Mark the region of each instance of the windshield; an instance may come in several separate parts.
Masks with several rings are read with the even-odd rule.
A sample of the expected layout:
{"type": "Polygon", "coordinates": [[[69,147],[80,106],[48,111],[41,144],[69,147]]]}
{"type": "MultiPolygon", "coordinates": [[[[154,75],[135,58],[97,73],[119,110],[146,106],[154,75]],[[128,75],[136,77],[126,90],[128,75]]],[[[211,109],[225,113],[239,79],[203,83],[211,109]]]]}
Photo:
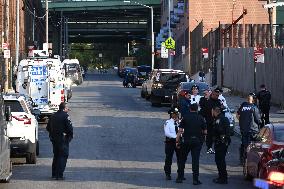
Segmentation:
{"type": "Polygon", "coordinates": [[[274,140],[278,142],[284,142],[284,125],[282,126],[278,126],[278,125],[273,128],[275,128],[274,133],[274,140]],[[277,128],[277,126],[280,127],[282,128],[277,128]]]}
{"type": "Polygon", "coordinates": [[[157,73],[157,76],[156,81],[165,82],[181,82],[186,81],[186,76],[185,74],[177,73],[157,73]]]}
{"type": "Polygon", "coordinates": [[[66,72],[68,73],[72,73],[70,74],[75,73],[79,71],[79,65],[75,63],[71,64],[66,64],[66,72]]]}
{"type": "Polygon", "coordinates": [[[197,85],[199,86],[199,90],[198,94],[203,96],[205,90],[209,89],[209,86],[205,83],[195,83],[190,82],[186,83],[183,83],[182,89],[186,91],[190,91],[191,93],[191,88],[193,85],[197,85]]]}
{"type": "Polygon", "coordinates": [[[11,112],[25,112],[22,106],[19,101],[13,100],[5,100],[4,102],[5,106],[10,106],[11,110],[11,112]]]}

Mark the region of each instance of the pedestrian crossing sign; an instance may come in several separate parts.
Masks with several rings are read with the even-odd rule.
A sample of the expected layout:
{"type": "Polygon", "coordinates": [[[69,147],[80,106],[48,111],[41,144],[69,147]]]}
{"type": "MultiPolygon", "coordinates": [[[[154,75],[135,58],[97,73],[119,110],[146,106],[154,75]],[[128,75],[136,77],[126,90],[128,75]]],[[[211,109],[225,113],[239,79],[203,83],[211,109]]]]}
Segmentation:
{"type": "Polygon", "coordinates": [[[165,42],[166,49],[175,49],[175,42],[173,38],[171,37],[169,37],[165,42]]]}

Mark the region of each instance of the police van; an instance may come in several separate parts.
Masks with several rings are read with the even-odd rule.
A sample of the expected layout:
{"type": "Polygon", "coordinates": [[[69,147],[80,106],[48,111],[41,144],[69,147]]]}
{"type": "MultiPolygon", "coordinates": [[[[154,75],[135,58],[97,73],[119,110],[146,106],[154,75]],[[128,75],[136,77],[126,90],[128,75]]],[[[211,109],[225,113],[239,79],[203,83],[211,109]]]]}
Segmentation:
{"type": "Polygon", "coordinates": [[[7,132],[7,122],[11,121],[12,117],[10,109],[10,107],[4,107],[4,100],[1,92],[0,95],[0,141],[0,181],[3,182],[8,182],[12,174],[11,169],[12,171],[12,167],[10,157],[10,143],[7,132]]]}
{"type": "Polygon", "coordinates": [[[82,72],[81,67],[79,63],[78,59],[65,59],[63,61],[65,72],[66,78],[67,76],[67,81],[72,84],[76,84],[78,85],[82,84],[83,80],[82,72]]]}
{"type": "Polygon", "coordinates": [[[65,77],[63,67],[63,65],[59,59],[51,58],[42,56],[37,58],[37,56],[22,60],[19,64],[18,68],[17,77],[16,90],[21,94],[25,94],[31,97],[35,105],[40,111],[42,117],[49,116],[58,110],[60,103],[66,101],[65,97],[66,93],[65,88],[65,77]]]}

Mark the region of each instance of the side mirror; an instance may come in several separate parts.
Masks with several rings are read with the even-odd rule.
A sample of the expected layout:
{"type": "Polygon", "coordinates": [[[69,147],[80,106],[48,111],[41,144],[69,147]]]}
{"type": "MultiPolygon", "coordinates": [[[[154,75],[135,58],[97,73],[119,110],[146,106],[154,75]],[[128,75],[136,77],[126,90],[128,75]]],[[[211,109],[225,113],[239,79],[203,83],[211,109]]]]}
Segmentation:
{"type": "Polygon", "coordinates": [[[11,107],[10,106],[6,106],[5,109],[5,117],[6,121],[12,121],[11,107]]]}

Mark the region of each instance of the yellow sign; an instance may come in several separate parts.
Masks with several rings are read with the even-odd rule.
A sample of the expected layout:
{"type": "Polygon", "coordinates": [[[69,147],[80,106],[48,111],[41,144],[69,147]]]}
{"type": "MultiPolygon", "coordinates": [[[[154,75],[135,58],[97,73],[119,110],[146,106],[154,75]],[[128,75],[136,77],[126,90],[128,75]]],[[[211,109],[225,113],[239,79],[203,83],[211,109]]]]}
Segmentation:
{"type": "Polygon", "coordinates": [[[175,42],[172,37],[170,37],[165,41],[165,45],[167,49],[175,49],[175,42]]]}

